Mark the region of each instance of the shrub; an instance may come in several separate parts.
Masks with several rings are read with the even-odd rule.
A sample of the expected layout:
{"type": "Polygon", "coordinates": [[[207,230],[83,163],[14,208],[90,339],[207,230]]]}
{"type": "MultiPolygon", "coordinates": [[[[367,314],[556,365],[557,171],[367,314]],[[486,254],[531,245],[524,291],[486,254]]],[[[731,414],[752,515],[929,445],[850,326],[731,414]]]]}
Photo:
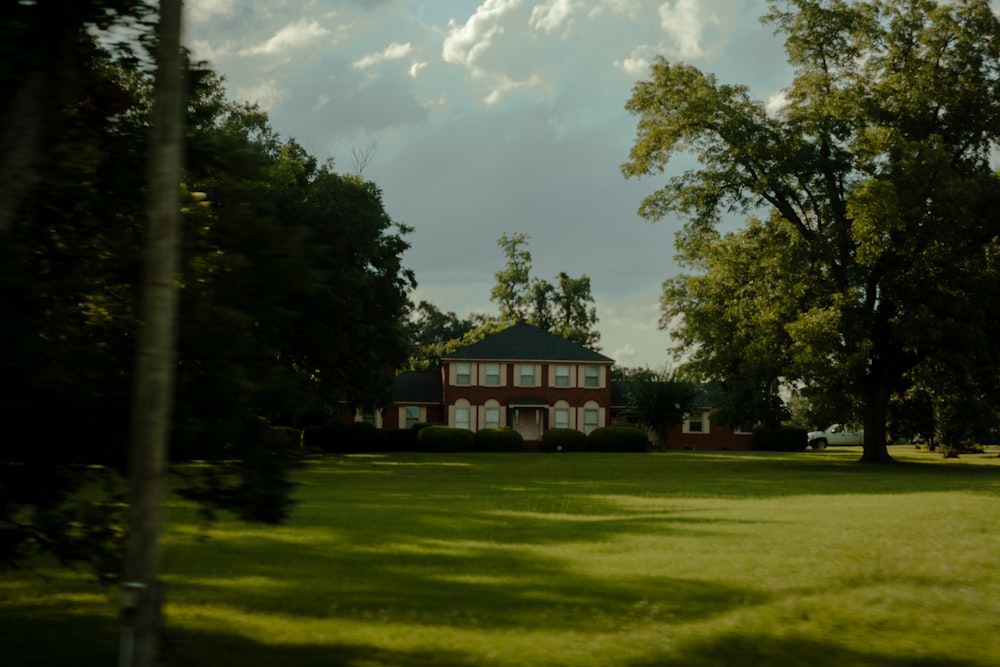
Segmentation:
{"type": "Polygon", "coordinates": [[[473,432],[469,430],[440,425],[431,425],[423,428],[418,432],[418,442],[421,450],[429,452],[468,452],[474,450],[475,436],[473,432]]]}
{"type": "Polygon", "coordinates": [[[390,452],[411,452],[419,450],[418,439],[418,430],[412,428],[407,429],[387,429],[382,431],[382,440],[381,451],[390,452]]]}
{"type": "Polygon", "coordinates": [[[579,452],[583,452],[588,450],[588,439],[587,435],[580,431],[568,428],[554,428],[545,432],[541,437],[541,441],[546,451],[579,452]]]}
{"type": "Polygon", "coordinates": [[[598,428],[591,432],[588,438],[590,451],[598,452],[644,452],[648,450],[649,442],[646,432],[638,427],[627,425],[612,425],[598,428]]]}
{"type": "Polygon", "coordinates": [[[791,426],[772,428],[755,427],[753,431],[753,448],[757,450],[772,451],[803,451],[807,445],[807,435],[808,431],[804,428],[791,426]]]}
{"type": "Polygon", "coordinates": [[[518,452],[523,450],[523,436],[518,432],[508,428],[491,428],[478,430],[475,434],[475,448],[480,451],[489,452],[518,452]]]}

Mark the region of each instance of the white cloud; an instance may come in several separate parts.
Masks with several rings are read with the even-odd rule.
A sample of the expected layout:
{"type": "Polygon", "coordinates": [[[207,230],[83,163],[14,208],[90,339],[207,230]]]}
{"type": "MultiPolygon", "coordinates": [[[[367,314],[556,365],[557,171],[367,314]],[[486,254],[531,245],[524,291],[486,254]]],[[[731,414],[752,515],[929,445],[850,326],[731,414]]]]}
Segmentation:
{"type": "Polygon", "coordinates": [[[637,356],[637,352],[634,346],[630,343],[626,343],[624,346],[612,352],[610,356],[619,364],[624,365],[629,365],[632,360],[637,356]]]}
{"type": "Polygon", "coordinates": [[[476,62],[480,54],[490,47],[493,39],[504,31],[502,20],[504,16],[520,6],[522,0],[486,0],[464,24],[451,20],[444,38],[442,49],[442,57],[446,62],[463,65],[472,70],[476,70],[476,62]]]}
{"type": "Polygon", "coordinates": [[[397,60],[404,58],[412,52],[413,48],[412,43],[408,42],[405,43],[393,42],[383,50],[378,52],[367,54],[356,60],[352,64],[353,67],[360,69],[366,68],[386,62],[397,60]]]}
{"type": "Polygon", "coordinates": [[[192,23],[197,23],[207,21],[218,16],[229,16],[234,12],[235,6],[235,0],[190,0],[184,3],[185,16],[185,20],[192,23]]]}
{"type": "Polygon", "coordinates": [[[411,66],[408,71],[409,75],[413,78],[415,78],[419,75],[420,71],[427,67],[428,63],[425,61],[418,62],[414,62],[411,66]]]}
{"type": "Polygon", "coordinates": [[[787,107],[790,101],[785,91],[783,90],[775,93],[770,96],[765,104],[765,108],[768,114],[772,116],[777,116],[787,107]]]}
{"type": "Polygon", "coordinates": [[[265,111],[272,109],[283,100],[287,93],[274,79],[263,81],[251,86],[237,86],[232,90],[231,97],[238,100],[244,100],[252,103],[255,102],[265,111]]]}
{"type": "Polygon", "coordinates": [[[529,22],[532,27],[547,33],[551,33],[567,22],[571,22],[571,16],[574,10],[574,0],[549,0],[533,7],[529,22]]]}
{"type": "Polygon", "coordinates": [[[637,79],[647,77],[653,58],[658,50],[650,45],[641,45],[634,48],[628,57],[623,59],[614,61],[614,65],[623,71],[628,77],[637,79]]]}
{"type": "Polygon", "coordinates": [[[719,25],[721,21],[718,15],[711,11],[713,3],[702,0],[676,0],[673,4],[667,2],[660,6],[659,13],[662,30],[674,40],[676,52],[683,59],[696,59],[705,55],[706,50],[702,42],[703,34],[707,26],[719,25]]]}
{"type": "Polygon", "coordinates": [[[307,44],[322,37],[329,35],[330,31],[322,26],[315,20],[300,19],[283,27],[273,36],[265,42],[256,46],[246,48],[240,51],[241,56],[264,54],[275,54],[294,49],[307,44]]]}

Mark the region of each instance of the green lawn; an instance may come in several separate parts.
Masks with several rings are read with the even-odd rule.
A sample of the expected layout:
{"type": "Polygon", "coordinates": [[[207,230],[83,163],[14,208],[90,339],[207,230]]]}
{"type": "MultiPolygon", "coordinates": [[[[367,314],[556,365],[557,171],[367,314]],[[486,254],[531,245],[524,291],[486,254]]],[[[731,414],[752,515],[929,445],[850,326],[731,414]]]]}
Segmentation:
{"type": "MultiPolygon", "coordinates": [[[[182,667],[336,665],[355,667],[445,665],[718,666],[722,665],[982,667],[1000,665],[1000,459],[993,455],[964,456],[956,461],[902,447],[893,449],[902,466],[859,467],[857,448],[796,453],[516,454],[348,456],[317,461],[299,474],[301,503],[288,525],[272,529],[227,520],[205,528],[187,503],[171,500],[164,558],[170,663],[182,667]]],[[[38,573],[0,576],[0,665],[115,665],[117,638],[115,594],[75,574],[38,564],[38,573]]]]}

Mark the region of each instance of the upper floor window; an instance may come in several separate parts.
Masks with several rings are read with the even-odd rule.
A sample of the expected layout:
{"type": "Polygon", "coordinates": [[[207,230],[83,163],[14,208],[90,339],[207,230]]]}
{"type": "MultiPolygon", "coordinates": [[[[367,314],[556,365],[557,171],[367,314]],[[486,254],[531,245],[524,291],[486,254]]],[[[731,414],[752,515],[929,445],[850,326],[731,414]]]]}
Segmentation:
{"type": "Polygon", "coordinates": [[[488,386],[500,386],[500,363],[487,363],[485,373],[485,384],[488,386]]]}
{"type": "Polygon", "coordinates": [[[420,407],[409,406],[405,408],[405,428],[411,428],[420,422],[420,407]]]}
{"type": "Polygon", "coordinates": [[[570,383],[570,367],[567,365],[556,365],[554,375],[555,381],[554,383],[556,387],[568,387],[570,383]]]}
{"type": "Polygon", "coordinates": [[[519,368],[520,376],[520,386],[531,387],[535,386],[535,368],[534,364],[521,364],[519,368]]]}
{"type": "Polygon", "coordinates": [[[468,362],[456,362],[455,381],[456,385],[471,385],[471,364],[468,362]]]}
{"type": "Polygon", "coordinates": [[[599,366],[588,365],[585,368],[584,386],[592,388],[599,387],[599,366]]]}

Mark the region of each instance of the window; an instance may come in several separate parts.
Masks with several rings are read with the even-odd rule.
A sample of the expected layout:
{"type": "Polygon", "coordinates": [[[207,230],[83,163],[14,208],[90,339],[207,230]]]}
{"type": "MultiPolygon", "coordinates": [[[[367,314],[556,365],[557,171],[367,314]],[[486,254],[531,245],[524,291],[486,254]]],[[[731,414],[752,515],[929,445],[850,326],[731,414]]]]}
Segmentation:
{"type": "Polygon", "coordinates": [[[520,386],[529,387],[535,386],[535,366],[532,364],[520,364],[520,386]]]}
{"type": "Polygon", "coordinates": [[[460,362],[456,364],[456,385],[471,385],[471,364],[468,362],[460,362]]]}
{"type": "Polygon", "coordinates": [[[413,428],[420,420],[420,407],[409,406],[405,408],[405,428],[413,428]]]}
{"type": "Polygon", "coordinates": [[[585,366],[585,378],[584,387],[593,388],[599,387],[599,366],[585,366]]]}
{"type": "Polygon", "coordinates": [[[500,386],[500,363],[488,363],[486,365],[485,384],[489,386],[500,386]]]}
{"type": "Polygon", "coordinates": [[[374,411],[367,410],[361,413],[361,421],[367,424],[376,425],[376,416],[374,411]]]}
{"type": "Polygon", "coordinates": [[[556,408],[554,411],[554,428],[569,428],[569,409],[565,408],[556,408]]]}
{"type": "Polygon", "coordinates": [[[567,365],[555,365],[555,387],[568,387],[570,384],[570,367],[567,365]]]}
{"type": "Polygon", "coordinates": [[[485,420],[485,428],[500,428],[500,407],[486,407],[484,412],[485,420]]]}
{"type": "Polygon", "coordinates": [[[588,435],[598,427],[599,419],[599,411],[596,409],[584,409],[584,433],[588,435]]]}
{"type": "Polygon", "coordinates": [[[470,407],[457,407],[455,409],[455,428],[470,429],[470,407]]]}
{"type": "Polygon", "coordinates": [[[683,428],[683,433],[708,433],[709,429],[708,411],[700,410],[687,416],[683,428]]]}

